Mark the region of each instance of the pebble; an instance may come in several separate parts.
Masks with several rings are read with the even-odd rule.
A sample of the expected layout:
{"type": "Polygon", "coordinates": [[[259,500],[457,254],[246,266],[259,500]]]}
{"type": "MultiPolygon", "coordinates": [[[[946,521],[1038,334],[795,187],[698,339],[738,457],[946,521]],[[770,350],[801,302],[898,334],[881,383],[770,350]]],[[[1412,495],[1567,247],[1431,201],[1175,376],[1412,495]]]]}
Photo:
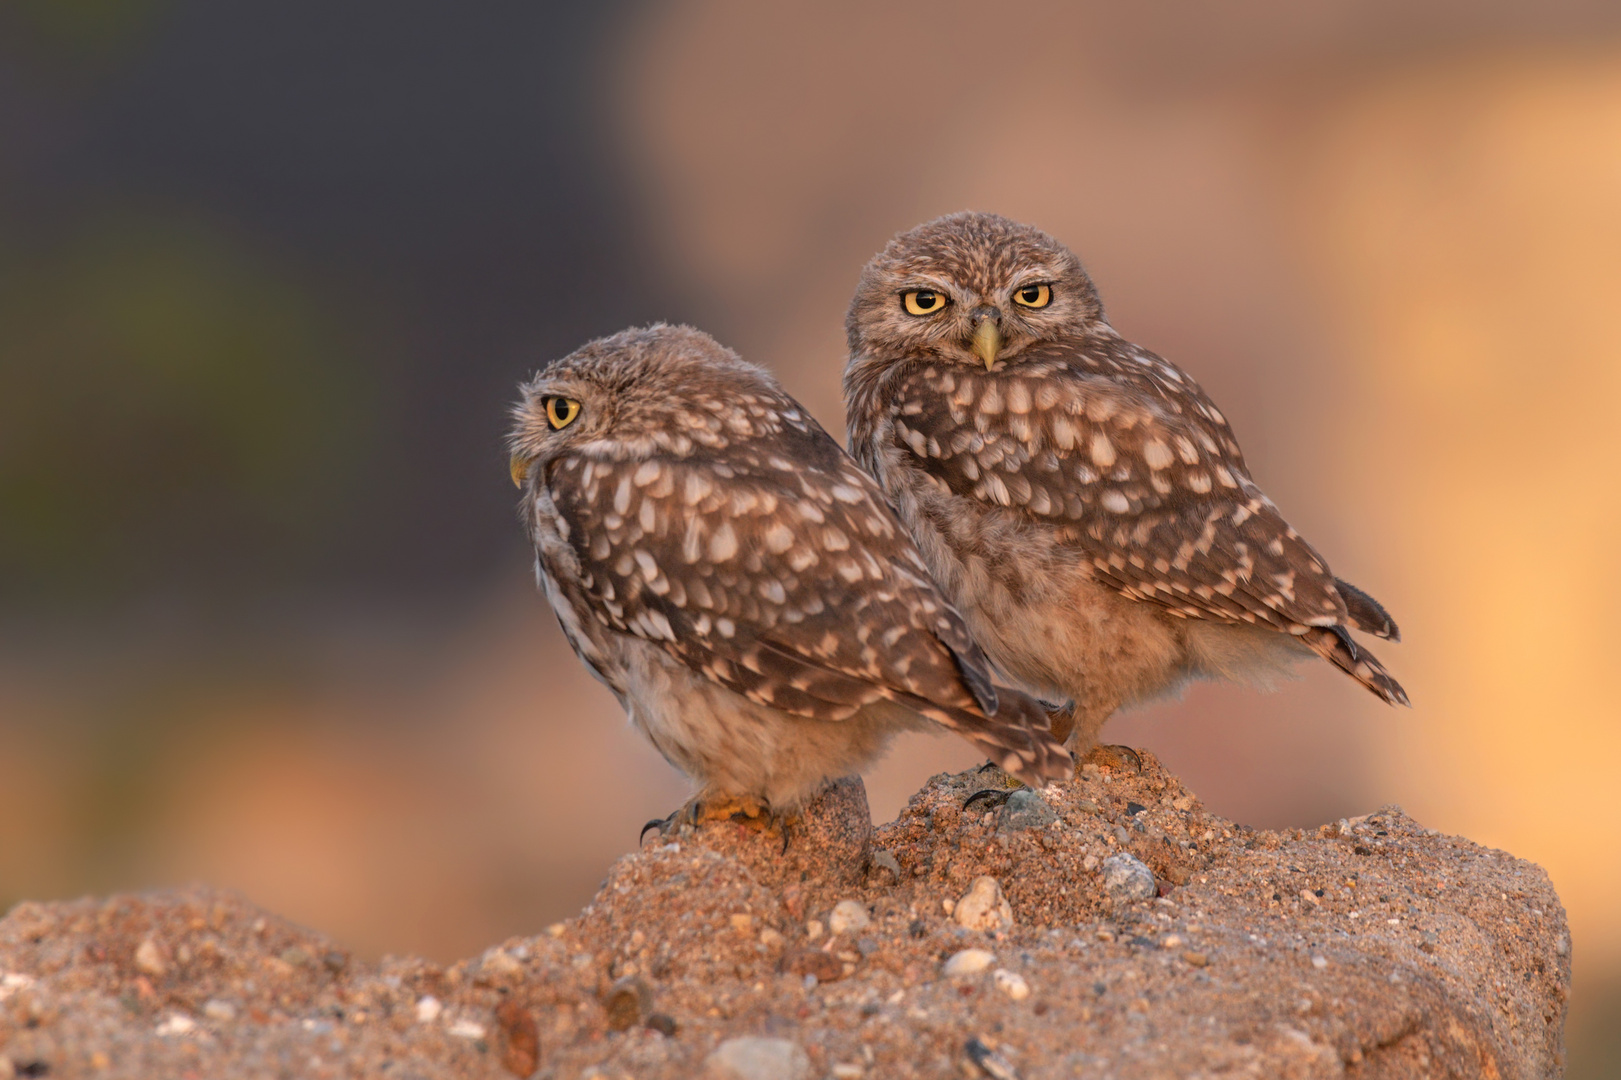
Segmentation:
{"type": "Polygon", "coordinates": [[[162,952],[153,939],[147,938],[142,941],[135,951],[134,956],[134,962],[137,969],[149,975],[156,976],[162,976],[167,970],[167,963],[162,952]]]}
{"type": "Polygon", "coordinates": [[[511,979],[520,976],[523,970],[522,965],[504,949],[496,948],[485,952],[480,964],[480,974],[492,979],[511,979]]]}
{"type": "Polygon", "coordinates": [[[996,987],[1014,1001],[1022,1001],[1030,996],[1031,991],[1027,981],[1017,973],[1002,969],[997,969],[993,974],[994,983],[996,987]]]}
{"type": "Polygon", "coordinates": [[[864,1068],[858,1064],[840,1063],[833,1066],[831,1070],[831,1076],[836,1080],[858,1080],[866,1074],[864,1068]]]}
{"type": "Polygon", "coordinates": [[[195,1022],[189,1017],[179,1013],[173,1013],[157,1025],[155,1033],[161,1036],[184,1035],[193,1031],[196,1026],[195,1022]]]}
{"type": "Polygon", "coordinates": [[[1207,954],[1197,951],[1187,951],[1182,954],[1182,959],[1191,966],[1202,968],[1208,965],[1209,961],[1207,954]]]}
{"type": "Polygon", "coordinates": [[[819,939],[824,931],[824,924],[819,920],[813,919],[806,922],[806,932],[808,940],[813,941],[819,939]]]}
{"type": "Polygon", "coordinates": [[[229,1002],[216,999],[211,999],[205,1003],[202,1010],[205,1017],[211,1020],[223,1023],[232,1021],[236,1018],[237,1012],[236,1007],[229,1002]]]}
{"type": "Polygon", "coordinates": [[[1027,788],[1013,791],[1000,810],[998,827],[1004,831],[1015,831],[1032,828],[1042,828],[1057,820],[1057,814],[1039,793],[1031,789],[1027,788]]]}
{"type": "Polygon", "coordinates": [[[958,924],[968,929],[991,932],[1011,929],[1014,923],[1012,909],[1002,892],[999,882],[994,877],[982,876],[973,881],[969,890],[954,906],[953,917],[958,924]]]}
{"type": "Polygon", "coordinates": [[[967,976],[984,972],[995,960],[995,955],[987,950],[975,948],[970,948],[957,952],[947,959],[943,967],[943,974],[949,977],[967,976]]]}
{"type": "Polygon", "coordinates": [[[1171,934],[1162,939],[1161,943],[1161,947],[1174,950],[1183,944],[1183,940],[1179,935],[1171,934]]]}
{"type": "Polygon", "coordinates": [[[886,869],[892,872],[898,878],[901,872],[900,866],[893,853],[886,849],[877,849],[872,853],[871,863],[874,868],[886,869]]]}
{"type": "Polygon", "coordinates": [[[1318,970],[1326,969],[1328,965],[1328,960],[1323,955],[1314,955],[1311,959],[1311,963],[1314,968],[1318,970]]]}
{"type": "Polygon", "coordinates": [[[483,1039],[486,1033],[485,1026],[469,1019],[461,1019],[456,1021],[449,1027],[448,1032],[451,1036],[472,1040],[483,1039]]]}
{"type": "Polygon", "coordinates": [[[760,943],[769,948],[780,948],[784,945],[785,939],[783,935],[774,928],[766,927],[761,932],[759,936],[760,943]]]}
{"type": "Polygon", "coordinates": [[[419,999],[416,1005],[415,1015],[418,1023],[433,1023],[440,1015],[444,1005],[433,995],[426,995],[419,999]]]}
{"type": "Polygon", "coordinates": [[[811,1064],[805,1050],[790,1040],[762,1037],[741,1037],[723,1041],[704,1062],[705,1075],[716,1080],[807,1080],[811,1075],[811,1064]]]}
{"type": "Polygon", "coordinates": [[[1106,891],[1114,900],[1145,900],[1157,895],[1157,886],[1152,872],[1141,860],[1125,851],[1110,856],[1102,861],[1103,883],[1106,891]]]}
{"type": "Polygon", "coordinates": [[[837,903],[828,917],[828,928],[835,935],[862,930],[871,924],[870,916],[865,906],[856,900],[844,900],[837,903]]]}

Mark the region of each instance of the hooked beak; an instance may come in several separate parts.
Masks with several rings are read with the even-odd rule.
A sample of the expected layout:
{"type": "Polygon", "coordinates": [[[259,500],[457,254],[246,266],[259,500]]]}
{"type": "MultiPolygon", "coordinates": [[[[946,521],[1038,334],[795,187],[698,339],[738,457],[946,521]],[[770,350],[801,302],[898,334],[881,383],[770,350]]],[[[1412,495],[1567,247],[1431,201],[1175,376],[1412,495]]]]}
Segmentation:
{"type": "Polygon", "coordinates": [[[531,462],[528,458],[515,454],[510,457],[509,462],[510,475],[515,486],[521,489],[524,485],[529,473],[531,462]]]}
{"type": "Polygon", "coordinates": [[[983,362],[988,371],[992,368],[1004,344],[998,325],[999,312],[992,309],[987,313],[976,312],[977,325],[974,332],[970,348],[983,362]]]}

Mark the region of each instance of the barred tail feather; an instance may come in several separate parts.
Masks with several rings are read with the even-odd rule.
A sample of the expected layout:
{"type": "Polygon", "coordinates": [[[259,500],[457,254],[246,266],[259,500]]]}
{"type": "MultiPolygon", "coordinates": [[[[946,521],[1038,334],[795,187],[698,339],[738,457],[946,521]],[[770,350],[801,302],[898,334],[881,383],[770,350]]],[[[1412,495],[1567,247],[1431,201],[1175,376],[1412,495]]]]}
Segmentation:
{"type": "Polygon", "coordinates": [[[1046,711],[1031,697],[1004,687],[996,687],[1000,704],[996,715],[989,718],[973,710],[942,705],[917,699],[909,703],[920,712],[977,746],[995,763],[1030,786],[1040,788],[1050,781],[1070,778],[1074,763],[1069,753],[1050,733],[1046,711]]]}
{"type": "Polygon", "coordinates": [[[1345,604],[1353,628],[1380,638],[1400,642],[1400,632],[1394,621],[1381,604],[1370,595],[1342,579],[1335,579],[1335,585],[1345,604]]]}
{"type": "Polygon", "coordinates": [[[1314,651],[1352,677],[1381,699],[1392,704],[1411,705],[1404,689],[1386,670],[1377,658],[1365,649],[1359,647],[1346,629],[1340,626],[1312,629],[1301,639],[1314,651]]]}

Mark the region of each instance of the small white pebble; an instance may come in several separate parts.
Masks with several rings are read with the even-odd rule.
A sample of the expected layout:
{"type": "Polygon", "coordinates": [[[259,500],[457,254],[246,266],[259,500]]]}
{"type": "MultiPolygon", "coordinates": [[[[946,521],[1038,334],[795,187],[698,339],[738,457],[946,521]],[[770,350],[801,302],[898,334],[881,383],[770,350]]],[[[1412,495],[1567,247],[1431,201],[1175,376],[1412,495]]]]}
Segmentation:
{"type": "Polygon", "coordinates": [[[162,976],[167,969],[167,964],[162,952],[157,945],[150,937],[142,941],[135,951],[134,956],[135,966],[144,973],[155,976],[162,976]]]}
{"type": "Polygon", "coordinates": [[[838,1080],[858,1080],[865,1075],[865,1070],[861,1065],[840,1063],[833,1066],[830,1075],[838,1080]]]}
{"type": "Polygon", "coordinates": [[[824,927],[821,921],[813,918],[806,923],[806,932],[808,940],[814,941],[820,938],[824,931],[824,927]]]}
{"type": "Polygon", "coordinates": [[[189,1017],[179,1013],[172,1013],[156,1026],[155,1033],[161,1036],[182,1035],[192,1032],[196,1026],[196,1022],[189,1017]]]}
{"type": "Polygon", "coordinates": [[[1089,872],[1095,870],[1099,864],[1098,857],[1092,854],[1087,854],[1082,861],[1083,868],[1089,872]]]}
{"type": "Polygon", "coordinates": [[[993,975],[994,982],[997,988],[1014,1001],[1021,1001],[1029,997],[1031,990],[1026,980],[1018,974],[1004,969],[997,969],[993,975]]]}
{"type": "Polygon", "coordinates": [[[759,938],[761,944],[769,948],[781,948],[784,944],[784,936],[774,928],[767,927],[761,931],[759,938]]]}
{"type": "Polygon", "coordinates": [[[218,1022],[230,1022],[236,1018],[237,1011],[234,1005],[229,1002],[211,998],[203,1007],[203,1015],[209,1019],[218,1022]]]}
{"type": "Polygon", "coordinates": [[[419,1023],[431,1023],[438,1019],[443,1009],[442,1003],[435,997],[431,995],[426,995],[419,999],[416,1006],[416,1018],[419,1023]]]}
{"type": "Polygon", "coordinates": [[[1386,920],[1388,925],[1396,926],[1400,926],[1400,920],[1397,918],[1391,918],[1386,920]]]}
{"type": "Polygon", "coordinates": [[[1328,966],[1328,962],[1327,958],[1321,955],[1314,955],[1311,959],[1311,963],[1314,968],[1320,970],[1324,969],[1328,966]]]}
{"type": "Polygon", "coordinates": [[[984,949],[970,948],[955,953],[943,965],[943,974],[951,977],[971,975],[983,972],[996,960],[994,954],[984,949]]]}
{"type": "Polygon", "coordinates": [[[1174,949],[1178,948],[1183,944],[1183,940],[1179,935],[1171,934],[1162,939],[1161,946],[1166,949],[1174,949]]]}
{"type": "Polygon", "coordinates": [[[461,1019],[454,1022],[448,1029],[448,1033],[453,1036],[468,1039],[482,1039],[485,1035],[485,1027],[477,1022],[467,1019],[461,1019]]]}
{"type": "Polygon", "coordinates": [[[866,907],[857,900],[844,900],[837,903],[828,917],[828,926],[833,935],[859,931],[870,925],[871,919],[866,907]]]}
{"type": "Polygon", "coordinates": [[[945,914],[949,916],[952,915],[955,909],[955,900],[950,898],[944,898],[941,903],[945,914]]]}
{"type": "Polygon", "coordinates": [[[480,962],[480,973],[490,978],[507,979],[516,977],[522,974],[523,969],[521,964],[503,949],[495,948],[486,952],[480,962]]]}
{"type": "Polygon", "coordinates": [[[561,922],[551,924],[547,927],[545,932],[551,937],[556,938],[562,937],[566,931],[566,925],[561,922]]]}

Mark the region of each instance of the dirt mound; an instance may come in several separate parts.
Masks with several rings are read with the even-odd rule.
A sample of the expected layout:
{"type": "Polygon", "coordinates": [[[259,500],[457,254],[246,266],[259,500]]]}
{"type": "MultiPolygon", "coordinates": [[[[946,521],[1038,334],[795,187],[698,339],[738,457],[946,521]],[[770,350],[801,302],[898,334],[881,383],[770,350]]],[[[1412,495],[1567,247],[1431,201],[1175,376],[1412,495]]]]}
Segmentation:
{"type": "Polygon", "coordinates": [[[364,966],[322,938],[208,888],[97,900],[19,904],[0,923],[0,1077],[549,1076],[559,1080],[701,1076],[793,1080],[811,1077],[990,1076],[1545,1077],[1561,1071],[1570,949],[1564,911],[1540,867],[1421,827],[1393,807],[1311,832],[1256,832],[1210,815],[1148,754],[1125,753],[1088,765],[1080,779],[1039,792],[1015,791],[997,770],[934,777],[892,824],[873,830],[859,781],[837,784],[783,835],[726,823],[658,840],[616,862],[599,895],[577,918],[444,969],[411,958],[364,966]]]}

